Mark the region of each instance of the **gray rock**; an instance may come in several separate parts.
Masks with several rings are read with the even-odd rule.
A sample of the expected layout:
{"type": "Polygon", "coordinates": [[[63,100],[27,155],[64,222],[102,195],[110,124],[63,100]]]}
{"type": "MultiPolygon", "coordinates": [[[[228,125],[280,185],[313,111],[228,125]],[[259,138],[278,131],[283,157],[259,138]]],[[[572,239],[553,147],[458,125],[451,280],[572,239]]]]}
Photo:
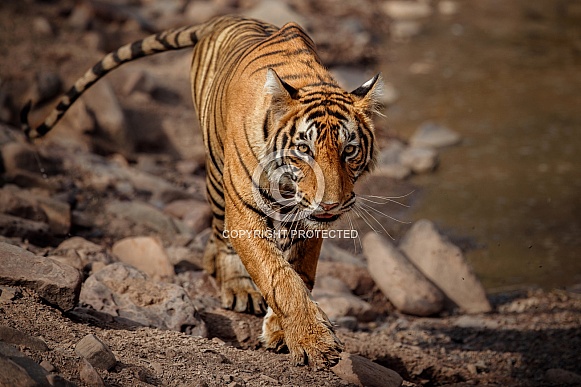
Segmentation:
{"type": "Polygon", "coordinates": [[[437,158],[437,153],[434,149],[428,148],[409,147],[402,151],[400,155],[400,164],[409,168],[416,173],[423,173],[432,171],[436,167],[438,159],[437,158]]]}
{"type": "Polygon", "coordinates": [[[460,249],[438,233],[433,223],[427,220],[420,220],[415,223],[406,234],[400,244],[400,248],[422,273],[444,292],[446,296],[467,313],[475,313],[488,312],[492,309],[482,285],[466,261],[460,249]]]}
{"type": "Polygon", "coordinates": [[[39,206],[46,215],[48,219],[49,230],[56,235],[66,235],[69,231],[71,227],[71,212],[70,205],[61,201],[46,197],[38,197],[38,202],[39,206]]]}
{"type": "Polygon", "coordinates": [[[460,142],[461,138],[458,133],[448,128],[432,122],[426,122],[421,124],[410,139],[410,143],[413,147],[436,148],[444,147],[454,145],[460,142]]]}
{"type": "Polygon", "coordinates": [[[48,386],[50,385],[47,379],[48,372],[32,359],[25,355],[17,349],[9,344],[0,341],[0,368],[3,372],[0,372],[0,386],[22,387],[29,386],[48,386]]]}
{"type": "Polygon", "coordinates": [[[326,239],[323,243],[320,254],[319,261],[324,261],[341,262],[346,263],[365,268],[366,266],[362,259],[355,256],[348,251],[343,249],[326,239]]]}
{"type": "Polygon", "coordinates": [[[352,294],[347,286],[339,279],[332,277],[319,276],[312,293],[313,297],[318,304],[325,312],[330,320],[334,321],[345,316],[352,316],[362,321],[370,321],[374,316],[371,305],[352,294]]]}
{"type": "Polygon", "coordinates": [[[109,347],[93,334],[88,334],[75,345],[75,352],[80,356],[87,360],[94,367],[105,370],[111,370],[117,363],[115,356],[109,348],[109,347]]]}
{"type": "Polygon", "coordinates": [[[147,237],[129,237],[116,242],[112,248],[113,254],[118,257],[121,261],[134,267],[151,277],[157,277],[167,279],[173,277],[174,271],[173,266],[170,261],[161,242],[158,238],[146,236],[147,237]]]}
{"type": "Polygon", "coordinates": [[[339,363],[331,369],[335,374],[347,382],[352,383],[358,386],[373,387],[400,387],[403,383],[403,379],[394,371],[375,363],[364,357],[343,352],[339,363]]]}
{"type": "Polygon", "coordinates": [[[374,233],[368,233],[363,240],[363,249],[368,261],[369,272],[380,289],[396,308],[404,313],[420,316],[427,316],[439,313],[444,307],[444,294],[433,284],[388,240],[374,233]]]}
{"type": "Polygon", "coordinates": [[[193,200],[177,200],[170,203],[164,208],[164,212],[170,215],[182,220],[186,226],[193,230],[196,234],[211,226],[213,213],[209,203],[191,199],[193,200]]]}
{"type": "Polygon", "coordinates": [[[41,361],[40,366],[43,368],[48,372],[56,372],[57,370],[55,366],[53,364],[46,360],[42,360],[44,361],[41,361]]]}
{"type": "Polygon", "coordinates": [[[346,262],[322,261],[318,263],[317,272],[317,276],[328,276],[337,278],[347,285],[350,291],[357,295],[363,295],[371,292],[375,283],[365,266],[357,265],[346,262]]]}
{"type": "Polygon", "coordinates": [[[88,108],[93,114],[99,127],[105,135],[107,140],[111,141],[111,150],[115,150],[123,154],[130,153],[133,149],[133,143],[128,132],[128,126],[122,109],[111,84],[107,79],[102,79],[89,89],[83,96],[84,101],[88,108]]]}
{"type": "Polygon", "coordinates": [[[45,301],[65,311],[72,309],[77,304],[82,278],[80,272],[71,267],[51,259],[37,256],[21,248],[0,242],[0,284],[7,285],[23,286],[34,289],[45,301]]]}
{"type": "Polygon", "coordinates": [[[185,331],[190,334],[204,337],[208,334],[204,322],[199,318],[193,303],[183,288],[175,284],[159,283],[150,280],[145,274],[130,266],[120,263],[114,263],[91,275],[84,283],[80,297],[81,301],[92,306],[97,311],[111,315],[117,321],[128,324],[142,326],[151,326],[168,330],[185,331]]]}
{"type": "Polygon", "coordinates": [[[400,164],[387,164],[383,165],[379,165],[374,169],[373,174],[380,177],[385,177],[398,180],[403,180],[410,176],[412,172],[411,168],[400,164]]]}
{"type": "Polygon", "coordinates": [[[10,344],[21,345],[30,349],[41,351],[48,351],[49,349],[46,343],[41,339],[27,334],[16,329],[1,325],[0,326],[0,341],[10,344]]]}
{"type": "Polygon", "coordinates": [[[156,208],[148,204],[134,200],[127,202],[115,201],[108,203],[105,208],[107,212],[117,217],[126,219],[132,223],[142,226],[164,236],[174,236],[179,231],[172,219],[156,208]]]}

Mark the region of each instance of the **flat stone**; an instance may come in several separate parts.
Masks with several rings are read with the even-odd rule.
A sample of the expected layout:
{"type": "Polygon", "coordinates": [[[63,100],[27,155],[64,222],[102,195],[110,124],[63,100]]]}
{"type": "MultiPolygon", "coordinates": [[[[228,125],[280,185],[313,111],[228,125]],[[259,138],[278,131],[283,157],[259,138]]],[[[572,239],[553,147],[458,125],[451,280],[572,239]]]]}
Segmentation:
{"type": "Polygon", "coordinates": [[[460,142],[461,138],[458,133],[444,126],[431,122],[426,122],[421,124],[410,139],[410,145],[414,147],[425,148],[439,148],[454,145],[460,142]]]}
{"type": "Polygon", "coordinates": [[[112,248],[113,254],[118,257],[121,261],[134,267],[143,272],[151,277],[169,278],[173,276],[174,272],[174,268],[169,259],[161,242],[157,237],[129,237],[116,242],[112,248]]]}
{"type": "Polygon", "coordinates": [[[81,302],[91,305],[95,310],[112,316],[115,321],[134,326],[150,326],[168,330],[184,331],[195,336],[207,336],[207,330],[205,324],[199,317],[193,302],[182,287],[174,284],[154,282],[140,271],[123,263],[114,263],[89,276],[83,285],[80,297],[81,302]]]}
{"type": "Polygon", "coordinates": [[[28,240],[37,245],[47,245],[51,238],[49,231],[49,227],[46,223],[3,214],[0,213],[0,235],[7,237],[17,237],[28,240]]]}
{"type": "Polygon", "coordinates": [[[49,349],[46,343],[41,339],[27,334],[16,329],[1,325],[0,326],[0,341],[10,344],[21,345],[30,349],[40,351],[48,351],[49,349]]]}
{"type": "Polygon", "coordinates": [[[334,373],[342,379],[357,386],[374,387],[400,387],[403,383],[403,379],[394,371],[375,363],[364,357],[343,352],[338,364],[331,368],[334,373]]]}
{"type": "Polygon", "coordinates": [[[90,364],[99,369],[108,370],[112,369],[117,363],[115,356],[106,344],[102,342],[99,338],[92,334],[88,334],[75,345],[75,352],[80,356],[87,360],[90,364]]]}
{"type": "Polygon", "coordinates": [[[428,279],[442,290],[446,296],[467,313],[483,313],[493,310],[487,298],[484,288],[465,259],[460,249],[438,233],[433,223],[427,220],[419,220],[408,231],[400,243],[400,248],[410,260],[428,279]]]}
{"type": "Polygon", "coordinates": [[[439,313],[444,307],[444,294],[433,284],[388,240],[374,233],[368,233],[363,239],[363,249],[368,261],[369,272],[383,293],[397,309],[404,313],[420,316],[427,316],[439,313]]]}
{"type": "Polygon", "coordinates": [[[82,277],[79,271],[67,265],[49,258],[40,257],[18,247],[0,242],[0,284],[5,285],[24,286],[35,290],[39,296],[49,303],[65,311],[74,308],[78,300],[82,277]]]}

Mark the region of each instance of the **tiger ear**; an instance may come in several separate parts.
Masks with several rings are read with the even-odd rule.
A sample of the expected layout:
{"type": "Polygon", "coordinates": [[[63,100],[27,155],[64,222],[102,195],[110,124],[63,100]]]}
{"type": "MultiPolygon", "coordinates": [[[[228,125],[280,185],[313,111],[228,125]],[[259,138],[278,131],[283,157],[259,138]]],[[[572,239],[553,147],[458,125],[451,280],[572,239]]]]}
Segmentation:
{"type": "Polygon", "coordinates": [[[377,112],[380,104],[380,98],[382,93],[383,87],[383,81],[381,75],[382,74],[378,74],[357,88],[353,90],[350,94],[356,98],[355,106],[359,107],[369,112],[377,112]]]}
{"type": "Polygon", "coordinates": [[[268,68],[266,77],[265,88],[266,92],[272,96],[273,102],[291,102],[289,101],[298,98],[298,90],[294,88],[280,78],[274,69],[268,68]]]}

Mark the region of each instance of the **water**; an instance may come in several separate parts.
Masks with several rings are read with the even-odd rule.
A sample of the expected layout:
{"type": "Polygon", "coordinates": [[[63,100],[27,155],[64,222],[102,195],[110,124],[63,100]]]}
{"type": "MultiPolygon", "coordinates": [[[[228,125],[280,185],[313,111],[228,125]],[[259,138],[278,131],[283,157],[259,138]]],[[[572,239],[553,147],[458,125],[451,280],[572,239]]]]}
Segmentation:
{"type": "Polygon", "coordinates": [[[529,3],[523,1],[505,2],[491,1],[461,2],[461,12],[450,19],[440,17],[428,23],[425,33],[408,43],[389,45],[389,59],[384,67],[384,76],[402,92],[402,99],[387,111],[389,130],[406,138],[425,120],[437,121],[461,133],[464,139],[461,145],[440,151],[441,163],[436,173],[412,178],[410,183],[418,187],[412,198],[413,208],[407,219],[430,218],[449,236],[467,250],[467,257],[489,290],[535,285],[551,288],[581,283],[581,3],[550,1],[529,3]]]}

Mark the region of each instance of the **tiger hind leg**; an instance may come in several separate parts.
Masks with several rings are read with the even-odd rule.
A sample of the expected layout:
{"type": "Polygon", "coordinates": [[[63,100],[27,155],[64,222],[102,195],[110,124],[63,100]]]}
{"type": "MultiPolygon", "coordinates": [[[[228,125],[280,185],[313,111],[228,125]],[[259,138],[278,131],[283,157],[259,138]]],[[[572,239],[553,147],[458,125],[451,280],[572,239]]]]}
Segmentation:
{"type": "Polygon", "coordinates": [[[234,249],[227,243],[220,240],[212,235],[206,247],[204,255],[204,269],[209,273],[214,275],[220,285],[221,291],[221,306],[226,309],[231,309],[237,312],[245,312],[253,314],[262,315],[266,312],[266,304],[260,292],[252,280],[246,269],[234,249]]]}

